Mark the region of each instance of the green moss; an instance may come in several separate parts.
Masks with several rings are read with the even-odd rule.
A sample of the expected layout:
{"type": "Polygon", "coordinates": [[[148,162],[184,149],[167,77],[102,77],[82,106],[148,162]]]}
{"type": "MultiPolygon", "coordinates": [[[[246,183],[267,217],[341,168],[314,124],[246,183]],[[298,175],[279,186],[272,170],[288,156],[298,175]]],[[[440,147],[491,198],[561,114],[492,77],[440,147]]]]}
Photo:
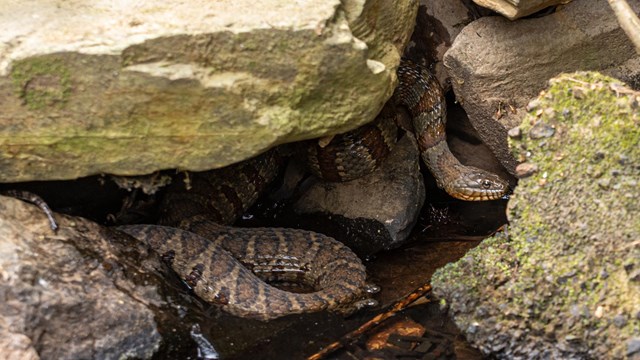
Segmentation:
{"type": "MultiPolygon", "coordinates": [[[[473,320],[481,323],[489,319],[500,324],[501,331],[507,334],[523,324],[513,323],[511,314],[527,317],[528,328],[543,331],[550,351],[567,336],[572,336],[571,350],[588,352],[590,357],[599,358],[605,356],[622,357],[627,339],[640,333],[640,320],[635,316],[640,310],[640,285],[630,280],[627,268],[640,268],[640,250],[632,244],[640,237],[640,207],[637,200],[640,177],[640,117],[638,110],[640,94],[625,87],[617,80],[595,73],[576,73],[562,75],[550,81],[550,87],[528,106],[531,110],[521,124],[522,139],[510,141],[514,154],[521,160],[538,165],[539,172],[521,181],[510,203],[508,237],[496,236],[484,242],[467,255],[473,260],[462,260],[441,270],[434,275],[433,283],[436,293],[445,298],[457,315],[456,320],[461,329],[466,329],[473,320]],[[479,318],[467,309],[477,303],[489,308],[489,315],[479,318]],[[612,318],[623,315],[628,321],[622,326],[614,326],[612,318]],[[455,289],[468,289],[463,296],[455,289]]],[[[481,345],[499,338],[494,332],[481,332],[469,336],[481,345]]],[[[486,324],[486,328],[493,329],[494,325],[486,324]]]]}
{"type": "Polygon", "coordinates": [[[62,108],[68,99],[72,91],[70,71],[61,59],[39,57],[16,62],[12,69],[11,75],[13,83],[20,97],[28,108],[32,110],[40,110],[52,107],[62,108]]]}

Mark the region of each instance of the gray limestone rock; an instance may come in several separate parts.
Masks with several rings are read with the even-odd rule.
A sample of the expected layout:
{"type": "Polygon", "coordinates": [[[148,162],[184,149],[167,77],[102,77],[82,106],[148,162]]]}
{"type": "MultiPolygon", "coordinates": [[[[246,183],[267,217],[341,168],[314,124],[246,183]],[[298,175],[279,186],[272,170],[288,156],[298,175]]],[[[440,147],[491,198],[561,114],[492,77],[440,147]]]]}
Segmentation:
{"type": "Polygon", "coordinates": [[[366,256],[384,249],[390,249],[402,245],[406,240],[417,219],[425,198],[425,189],[419,163],[420,159],[416,141],[412,136],[404,136],[398,143],[380,168],[365,177],[343,183],[316,182],[306,192],[294,205],[295,211],[300,215],[303,226],[334,237],[343,242],[358,254],[366,256]]]}
{"type": "Polygon", "coordinates": [[[197,171],[220,167],[246,159],[274,145],[346,131],[372,120],[392,93],[396,83],[395,70],[414,24],[418,3],[410,0],[383,2],[361,0],[303,1],[215,1],[189,0],[131,2],[54,0],[43,2],[4,1],[0,7],[0,182],[70,179],[93,174],[140,175],[167,168],[179,168],[197,171]]]}
{"type": "Polygon", "coordinates": [[[443,63],[444,55],[462,29],[473,20],[473,16],[462,0],[441,1],[437,0],[421,0],[415,28],[405,53],[409,57],[415,60],[424,60],[424,64],[434,72],[440,83],[447,92],[451,88],[448,72],[443,63]]]}
{"type": "Polygon", "coordinates": [[[84,219],[57,215],[60,227],[54,234],[46,217],[37,207],[12,198],[0,196],[0,308],[0,357],[8,359],[25,359],[98,358],[103,359],[150,358],[160,345],[161,337],[157,329],[156,315],[152,309],[160,307],[164,302],[157,291],[158,277],[137,267],[155,261],[153,257],[146,259],[144,247],[139,247],[133,239],[120,236],[84,219]],[[110,242],[120,238],[120,246],[110,242]],[[141,250],[140,255],[134,255],[136,249],[141,250]],[[127,256],[122,256],[121,251],[127,252],[127,256]]]}
{"type": "Polygon", "coordinates": [[[548,7],[568,3],[573,0],[472,0],[480,6],[488,8],[499,13],[509,19],[514,20],[531,14],[548,7]]]}
{"type": "MultiPolygon", "coordinates": [[[[636,80],[640,71],[635,50],[620,27],[607,3],[600,1],[574,1],[550,15],[539,18],[511,21],[501,17],[486,17],[478,19],[464,28],[456,38],[450,50],[445,54],[444,63],[449,72],[457,100],[461,103],[481,138],[510,172],[514,173],[516,162],[507,147],[507,130],[518,125],[530,99],[543,89],[548,79],[560,73],[581,70],[608,70],[624,80],[636,80]]],[[[640,0],[628,1],[636,10],[640,10],[640,0]]]]}
{"type": "Polygon", "coordinates": [[[456,323],[472,344],[486,354],[499,359],[624,359],[640,328],[640,318],[634,316],[640,312],[640,283],[634,280],[634,271],[640,267],[640,207],[637,200],[640,177],[640,114],[637,109],[640,93],[622,85],[619,81],[596,73],[570,73],[552,79],[550,87],[537,99],[538,106],[522,120],[522,138],[510,140],[517,156],[538,169],[521,180],[508,204],[509,227],[506,231],[485,240],[462,259],[438,270],[432,280],[435,294],[446,302],[456,323]],[[556,130],[547,137],[532,137],[530,131],[537,124],[547,124],[556,130]]]}

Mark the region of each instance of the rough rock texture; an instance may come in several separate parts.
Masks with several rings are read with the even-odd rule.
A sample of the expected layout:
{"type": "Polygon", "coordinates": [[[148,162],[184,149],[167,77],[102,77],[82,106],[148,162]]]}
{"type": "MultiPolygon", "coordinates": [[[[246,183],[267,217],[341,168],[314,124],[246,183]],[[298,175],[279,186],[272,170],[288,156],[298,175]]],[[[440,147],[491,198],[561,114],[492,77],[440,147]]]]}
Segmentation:
{"type": "Polygon", "coordinates": [[[447,140],[450,150],[459,161],[463,164],[483,169],[499,176],[504,180],[509,182],[511,188],[515,187],[517,180],[512,174],[507,171],[497,159],[489,147],[480,140],[479,135],[470,122],[463,109],[456,104],[450,104],[447,111],[449,119],[447,123],[447,140]]]}
{"type": "Polygon", "coordinates": [[[104,172],[122,175],[138,175],[166,168],[201,170],[219,167],[248,158],[276,144],[345,131],[372,120],[394,89],[396,66],[413,27],[418,3],[412,0],[381,2],[360,0],[334,1],[160,1],[130,2],[43,1],[8,1],[0,5],[0,182],[73,178],[104,172]]]}
{"type": "Polygon", "coordinates": [[[417,61],[423,61],[423,64],[433,71],[446,92],[450,89],[450,83],[448,73],[442,61],[445,54],[452,44],[455,38],[464,27],[473,20],[473,16],[462,0],[441,1],[437,0],[421,0],[416,21],[416,25],[410,41],[405,52],[408,57],[417,61]]]}
{"type": "Polygon", "coordinates": [[[416,221],[425,199],[425,188],[419,165],[420,158],[416,142],[413,136],[404,136],[396,145],[392,152],[379,169],[364,177],[343,183],[316,182],[294,205],[295,212],[302,214],[300,221],[303,226],[334,237],[343,242],[362,257],[382,250],[398,247],[406,241],[416,221]]]}
{"type": "Polygon", "coordinates": [[[501,14],[510,20],[514,20],[531,14],[548,7],[571,2],[573,0],[473,0],[476,4],[493,10],[501,14]]]}
{"type": "MultiPolygon", "coordinates": [[[[640,65],[630,60],[639,58],[632,45],[619,26],[606,1],[574,1],[550,15],[540,18],[524,19],[513,22],[501,17],[487,17],[474,21],[462,30],[445,56],[444,62],[452,79],[452,85],[458,101],[463,105],[473,125],[478,131],[483,141],[491,148],[503,165],[513,172],[516,164],[508,149],[506,141],[507,130],[518,125],[522,117],[524,105],[544,87],[548,79],[562,72],[581,70],[604,70],[619,71],[623,68],[624,75],[622,79],[626,81],[637,79],[640,73],[640,65]]],[[[640,10],[640,0],[628,1],[636,10],[640,10]]]]}
{"type": "Polygon", "coordinates": [[[553,79],[550,88],[530,104],[531,113],[522,122],[519,135],[513,132],[513,148],[518,158],[538,168],[522,180],[509,204],[510,225],[506,235],[498,235],[485,241],[462,259],[439,270],[433,277],[434,292],[448,304],[458,326],[470,341],[485,353],[501,358],[621,359],[640,355],[636,345],[640,339],[640,230],[638,192],[640,177],[640,113],[638,109],[640,94],[622,86],[619,81],[594,73],[572,73],[553,79]]]}
{"type": "Polygon", "coordinates": [[[151,309],[159,307],[163,301],[157,291],[159,278],[139,270],[139,266],[152,260],[145,258],[144,248],[136,247],[137,241],[127,237],[120,237],[84,219],[59,216],[60,229],[54,234],[44,214],[36,207],[14,199],[0,196],[0,300],[0,358],[7,359],[85,359],[94,358],[99,359],[148,358],[159,348],[161,337],[157,330],[156,315],[151,309]],[[120,238],[120,249],[130,249],[127,256],[121,256],[109,242],[120,238]]]}

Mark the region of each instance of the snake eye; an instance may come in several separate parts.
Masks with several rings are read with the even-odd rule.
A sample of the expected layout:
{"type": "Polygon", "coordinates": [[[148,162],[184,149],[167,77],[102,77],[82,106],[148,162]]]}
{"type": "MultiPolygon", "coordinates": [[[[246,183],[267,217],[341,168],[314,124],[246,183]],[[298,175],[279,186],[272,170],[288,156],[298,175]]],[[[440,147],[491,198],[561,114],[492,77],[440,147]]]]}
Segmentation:
{"type": "Polygon", "coordinates": [[[492,188],[491,187],[492,185],[491,181],[485,179],[485,180],[482,181],[482,186],[486,189],[492,188]]]}

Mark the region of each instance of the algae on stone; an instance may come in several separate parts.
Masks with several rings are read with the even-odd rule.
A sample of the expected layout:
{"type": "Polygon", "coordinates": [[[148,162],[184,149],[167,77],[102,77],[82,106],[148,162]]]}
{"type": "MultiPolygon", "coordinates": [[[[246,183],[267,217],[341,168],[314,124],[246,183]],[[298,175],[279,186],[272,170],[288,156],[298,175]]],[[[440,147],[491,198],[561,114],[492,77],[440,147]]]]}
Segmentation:
{"type": "Polygon", "coordinates": [[[40,58],[35,58],[17,62],[14,66],[12,73],[12,79],[20,98],[24,101],[25,105],[31,110],[37,110],[44,109],[48,106],[62,107],[69,96],[71,90],[70,79],[70,69],[62,62],[56,59],[40,58]]]}
{"type": "Polygon", "coordinates": [[[640,338],[640,179],[640,93],[631,90],[616,80],[596,73],[562,74],[550,81],[550,87],[528,106],[529,112],[520,126],[522,139],[510,139],[511,148],[518,160],[537,165],[538,170],[529,177],[521,180],[509,205],[509,230],[485,241],[464,258],[439,270],[433,277],[434,292],[446,301],[456,322],[470,341],[486,353],[502,358],[624,358],[640,338]]]}
{"type": "Polygon", "coordinates": [[[278,144],[345,132],[373,120],[396,86],[395,69],[415,23],[418,2],[411,0],[384,2],[363,0],[296,2],[275,0],[263,1],[176,1],[117,2],[102,0],[86,3],[56,0],[34,8],[18,2],[0,3],[0,146],[0,182],[71,179],[96,174],[141,175],[172,168],[200,171],[224,166],[252,157],[278,144]]]}

